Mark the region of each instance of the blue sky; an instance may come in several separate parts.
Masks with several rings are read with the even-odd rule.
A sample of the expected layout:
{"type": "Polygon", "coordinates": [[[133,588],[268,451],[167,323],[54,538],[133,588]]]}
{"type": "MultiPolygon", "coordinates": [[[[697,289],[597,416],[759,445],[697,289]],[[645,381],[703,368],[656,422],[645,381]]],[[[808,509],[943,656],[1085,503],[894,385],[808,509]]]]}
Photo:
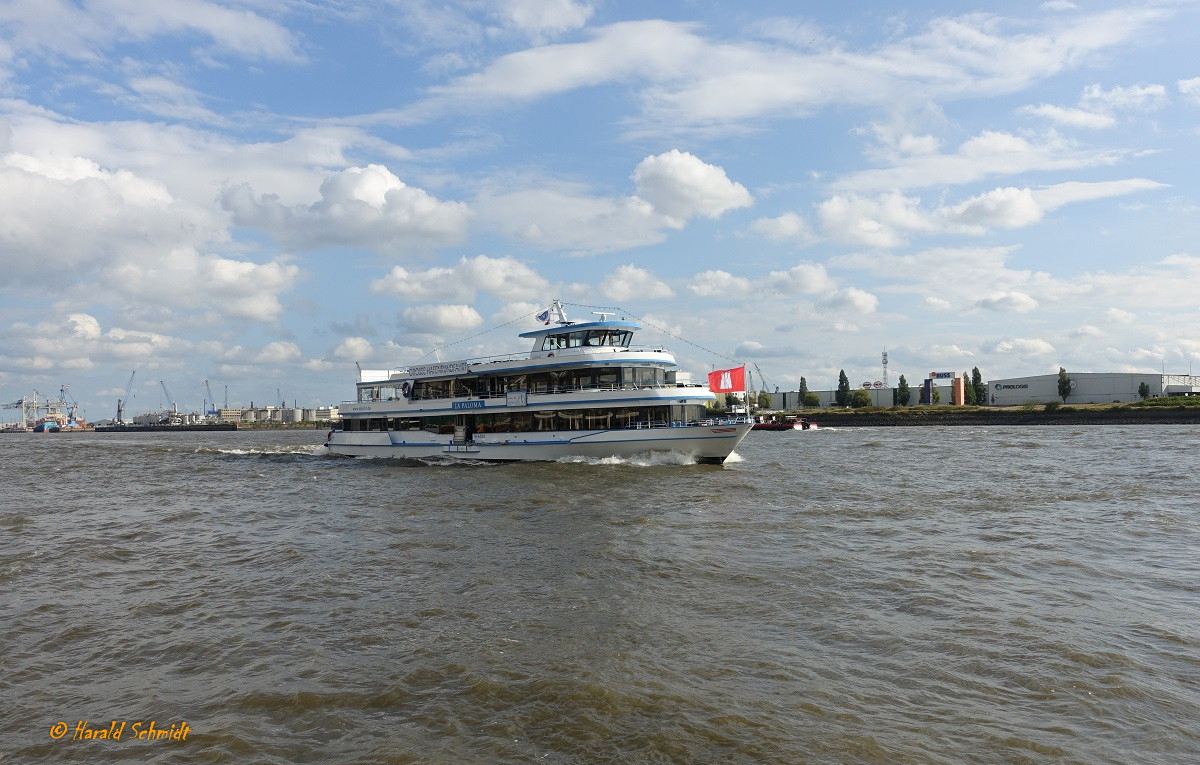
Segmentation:
{"type": "Polygon", "coordinates": [[[666,344],[696,374],[741,359],[771,388],[832,388],[842,368],[854,382],[881,378],[880,353],[888,349],[890,378],[980,367],[986,379],[1067,370],[1188,372],[1200,358],[1200,59],[1196,55],[1197,2],[827,3],[634,2],[562,0],[311,3],[303,0],[2,0],[0,15],[0,400],[68,385],[90,419],[110,417],[132,371],[137,370],[135,412],[159,407],[162,379],[183,408],[200,409],[206,378],[220,400],[325,404],[351,397],[356,367],[388,369],[438,354],[445,359],[521,350],[534,314],[556,297],[572,305],[620,307],[658,328],[643,339],[666,344]]]}

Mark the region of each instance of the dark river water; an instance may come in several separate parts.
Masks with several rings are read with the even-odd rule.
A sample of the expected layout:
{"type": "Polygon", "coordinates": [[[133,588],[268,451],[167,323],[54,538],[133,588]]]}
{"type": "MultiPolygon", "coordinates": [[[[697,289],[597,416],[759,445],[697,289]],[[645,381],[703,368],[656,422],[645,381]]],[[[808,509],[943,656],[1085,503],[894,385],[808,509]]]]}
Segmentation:
{"type": "Polygon", "coordinates": [[[665,460],[493,465],[444,465],[328,457],[319,432],[0,435],[0,762],[741,763],[1178,763],[1200,761],[1200,433],[1196,426],[901,428],[752,433],[724,467],[665,460]]]}

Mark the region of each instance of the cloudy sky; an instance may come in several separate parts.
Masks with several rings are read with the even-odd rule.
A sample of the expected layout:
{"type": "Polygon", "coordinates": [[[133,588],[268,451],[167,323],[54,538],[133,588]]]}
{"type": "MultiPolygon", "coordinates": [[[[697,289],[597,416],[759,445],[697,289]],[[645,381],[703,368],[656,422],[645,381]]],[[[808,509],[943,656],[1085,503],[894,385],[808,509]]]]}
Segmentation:
{"type": "Polygon", "coordinates": [[[986,378],[1069,371],[1200,371],[1200,63],[1195,51],[1200,7],[1194,0],[961,3],[631,2],[627,0],[0,0],[0,401],[68,385],[90,420],[109,417],[135,369],[135,412],[159,407],[162,379],[182,408],[200,409],[207,379],[219,401],[313,405],[350,398],[356,370],[520,350],[514,334],[537,326],[530,316],[558,296],[583,320],[597,307],[616,306],[658,328],[643,339],[666,344],[695,373],[743,360],[770,388],[832,388],[843,368],[854,383],[881,378],[880,354],[888,349],[890,379],[979,366],[986,378]]]}

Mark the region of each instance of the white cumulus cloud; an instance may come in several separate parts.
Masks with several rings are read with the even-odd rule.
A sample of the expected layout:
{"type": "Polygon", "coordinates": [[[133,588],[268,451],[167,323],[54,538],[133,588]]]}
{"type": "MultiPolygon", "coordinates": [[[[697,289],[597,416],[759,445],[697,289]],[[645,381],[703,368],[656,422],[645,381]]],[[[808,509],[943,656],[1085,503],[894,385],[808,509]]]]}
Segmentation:
{"type": "Polygon", "coordinates": [[[454,333],[474,328],[483,323],[483,317],[472,307],[465,304],[439,304],[407,307],[402,310],[399,318],[401,326],[410,331],[428,333],[454,333]]]}
{"type": "Polygon", "coordinates": [[[674,150],[645,158],[637,167],[632,175],[637,187],[637,195],[650,203],[657,212],[680,223],[696,216],[715,218],[732,209],[751,206],[753,199],[744,186],[729,179],[722,168],[706,163],[691,154],[674,150]]]}
{"type": "Polygon", "coordinates": [[[1007,187],[987,192],[957,205],[939,210],[940,217],[975,233],[981,233],[992,227],[1014,228],[1029,225],[1041,219],[1044,213],[1042,206],[1038,204],[1033,191],[1027,188],[1015,188],[1007,187]]]}
{"type": "Polygon", "coordinates": [[[634,299],[647,300],[667,298],[673,295],[671,288],[648,270],[628,264],[621,266],[604,278],[599,287],[600,292],[607,298],[614,301],[626,301],[634,299]]]}
{"type": "Polygon", "coordinates": [[[1194,78],[1179,80],[1176,84],[1179,91],[1186,98],[1194,103],[1200,103],[1200,76],[1194,78]]]}
{"type": "Polygon", "coordinates": [[[846,314],[861,315],[875,313],[879,302],[877,296],[859,288],[848,287],[836,290],[823,299],[819,301],[819,305],[824,309],[846,314]]]}
{"type": "Polygon", "coordinates": [[[1045,103],[1022,107],[1020,112],[1044,118],[1060,125],[1092,129],[1098,129],[1109,128],[1116,124],[1116,120],[1111,114],[1079,108],[1062,107],[1045,103]]]}
{"type": "Polygon", "coordinates": [[[801,216],[793,212],[789,212],[773,218],[761,218],[751,223],[751,229],[756,233],[769,239],[777,241],[788,241],[803,245],[812,244],[816,238],[807,221],[801,216]]]}
{"type": "Polygon", "coordinates": [[[698,297],[739,297],[750,293],[754,289],[751,281],[744,277],[735,276],[723,270],[716,269],[706,271],[696,274],[688,284],[686,288],[698,297]]]}
{"type": "Polygon", "coordinates": [[[178,364],[195,351],[193,344],[185,340],[156,332],[112,327],[105,331],[96,316],[83,312],[73,312],[63,321],[48,321],[29,324],[18,322],[9,327],[5,337],[6,363],[14,367],[37,369],[88,369],[107,364],[142,366],[153,365],[160,367],[178,364]]]}
{"type": "Polygon", "coordinates": [[[115,264],[106,276],[106,283],[113,289],[140,299],[160,293],[160,300],[174,308],[215,309],[230,318],[267,322],[276,320],[284,310],[279,296],[292,289],[300,273],[299,267],[280,258],[264,264],[196,252],[188,248],[177,248],[153,258],[145,258],[139,262],[121,261],[115,264]],[[163,285],[177,285],[181,288],[163,293],[163,285]]]}
{"type": "Polygon", "coordinates": [[[1046,213],[1068,204],[1124,195],[1163,188],[1164,184],[1144,178],[1133,178],[1113,181],[1091,182],[1066,182],[1040,188],[1002,187],[976,196],[957,204],[946,205],[929,210],[922,207],[920,198],[892,192],[870,197],[855,195],[836,195],[821,203],[819,210],[824,232],[831,238],[850,244],[887,248],[903,246],[913,235],[947,233],[979,235],[996,228],[1017,228],[1031,225],[1041,220],[1046,213]]]}
{"type": "Polygon", "coordinates": [[[412,300],[451,300],[472,301],[478,292],[485,292],[506,300],[544,298],[550,288],[549,282],[524,263],[510,257],[496,258],[481,255],[474,258],[462,258],[452,267],[436,267],[420,271],[411,271],[401,266],[394,266],[386,276],[372,281],[370,286],[373,291],[412,300]]]}
{"type": "Polygon", "coordinates": [[[951,152],[911,156],[901,153],[890,158],[891,166],[858,171],[836,180],[831,184],[833,189],[842,193],[894,192],[900,190],[963,184],[974,182],[993,176],[1010,176],[1034,171],[1059,170],[1111,165],[1119,155],[1110,150],[1087,150],[1054,133],[1042,137],[1032,138],[997,130],[987,130],[964,141],[951,152]]]}
{"type": "Polygon", "coordinates": [[[330,353],[334,358],[351,361],[364,361],[372,358],[374,351],[371,343],[365,338],[356,336],[343,339],[330,353]]]}
{"type": "Polygon", "coordinates": [[[1150,110],[1160,107],[1166,103],[1166,88],[1158,83],[1149,85],[1125,87],[1118,86],[1107,90],[1098,85],[1090,85],[1085,88],[1080,99],[1082,105],[1111,110],[1150,110]]]}
{"type": "Polygon", "coordinates": [[[818,209],[824,233],[835,240],[849,244],[888,248],[902,245],[910,234],[934,232],[938,226],[920,206],[920,199],[893,192],[873,198],[850,195],[836,195],[821,203],[818,209]]]}
{"type": "Polygon", "coordinates": [[[320,186],[320,200],[310,205],[286,205],[274,194],[256,195],[249,185],[243,184],[224,190],[221,204],[232,213],[236,224],[262,229],[294,249],[308,249],[337,245],[360,247],[380,252],[403,253],[457,244],[464,239],[471,212],[466,204],[439,200],[421,189],[408,186],[383,165],[372,164],[365,167],[352,167],[329,177],[320,186]]]}
{"type": "Polygon", "coordinates": [[[302,355],[299,346],[290,341],[274,341],[265,345],[257,354],[257,361],[269,364],[281,364],[299,359],[302,355]]]}
{"type": "Polygon", "coordinates": [[[1047,119],[1059,125],[1092,129],[1100,129],[1112,127],[1117,123],[1116,114],[1123,111],[1149,111],[1160,107],[1166,103],[1166,88],[1159,84],[1125,87],[1117,86],[1106,90],[1095,83],[1084,88],[1076,107],[1063,107],[1045,103],[1021,107],[1020,112],[1047,119]]]}
{"type": "Polygon", "coordinates": [[[1001,292],[979,300],[975,303],[979,307],[989,311],[1019,313],[1027,313],[1034,310],[1038,307],[1038,302],[1027,294],[1019,292],[1001,292]]]}
{"type": "Polygon", "coordinates": [[[587,254],[637,247],[662,241],[665,229],[675,227],[675,222],[657,214],[649,203],[635,197],[609,197],[597,196],[576,184],[538,181],[529,188],[498,191],[488,190],[474,201],[480,216],[505,235],[547,250],[565,249],[574,253],[587,254]]]}
{"type": "Polygon", "coordinates": [[[578,184],[548,179],[496,179],[476,197],[475,206],[483,220],[508,235],[546,249],[565,249],[579,255],[643,246],[664,240],[666,230],[682,228],[690,218],[701,217],[715,218],[732,209],[750,205],[753,200],[744,186],[730,180],[721,168],[703,162],[691,154],[674,150],[642,159],[632,174],[636,193],[628,196],[601,196],[578,184]],[[515,183],[525,188],[513,188],[515,183]]]}
{"type": "Polygon", "coordinates": [[[995,341],[989,344],[988,350],[993,353],[1004,354],[1010,354],[1022,356],[1045,356],[1056,352],[1054,346],[1046,340],[1035,338],[1014,338],[995,341]]]}
{"type": "Polygon", "coordinates": [[[832,290],[835,285],[824,266],[818,263],[804,262],[783,271],[771,271],[767,278],[767,286],[785,294],[819,294],[832,290]]]}
{"type": "Polygon", "coordinates": [[[548,35],[554,35],[583,27],[595,11],[589,4],[568,0],[504,0],[497,4],[497,12],[501,14],[509,26],[521,30],[535,39],[548,35]]]}

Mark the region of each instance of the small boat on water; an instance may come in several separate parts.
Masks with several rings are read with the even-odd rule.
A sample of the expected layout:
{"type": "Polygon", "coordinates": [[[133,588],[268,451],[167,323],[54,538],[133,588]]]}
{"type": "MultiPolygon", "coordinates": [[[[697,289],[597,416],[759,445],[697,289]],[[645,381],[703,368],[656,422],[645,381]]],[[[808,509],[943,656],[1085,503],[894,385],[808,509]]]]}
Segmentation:
{"type": "Polygon", "coordinates": [[[774,417],[768,420],[760,420],[755,422],[752,426],[752,430],[780,431],[803,430],[815,429],[818,426],[804,418],[792,416],[785,416],[783,417],[774,417]]]}
{"type": "Polygon", "coordinates": [[[562,302],[557,300],[537,317],[546,327],[518,335],[533,342],[528,353],[417,365],[394,371],[360,374],[356,400],[340,405],[341,427],[331,430],[325,446],[337,455],[409,458],[443,458],[490,461],[553,460],[576,457],[590,458],[625,457],[652,452],[685,453],[704,463],[723,463],[753,426],[747,416],[710,416],[706,408],[716,397],[707,386],[692,383],[686,373],[679,372],[673,355],[661,347],[632,345],[633,336],[642,326],[624,319],[611,319],[617,312],[596,312],[600,320],[578,323],[567,320],[562,302]]]}

